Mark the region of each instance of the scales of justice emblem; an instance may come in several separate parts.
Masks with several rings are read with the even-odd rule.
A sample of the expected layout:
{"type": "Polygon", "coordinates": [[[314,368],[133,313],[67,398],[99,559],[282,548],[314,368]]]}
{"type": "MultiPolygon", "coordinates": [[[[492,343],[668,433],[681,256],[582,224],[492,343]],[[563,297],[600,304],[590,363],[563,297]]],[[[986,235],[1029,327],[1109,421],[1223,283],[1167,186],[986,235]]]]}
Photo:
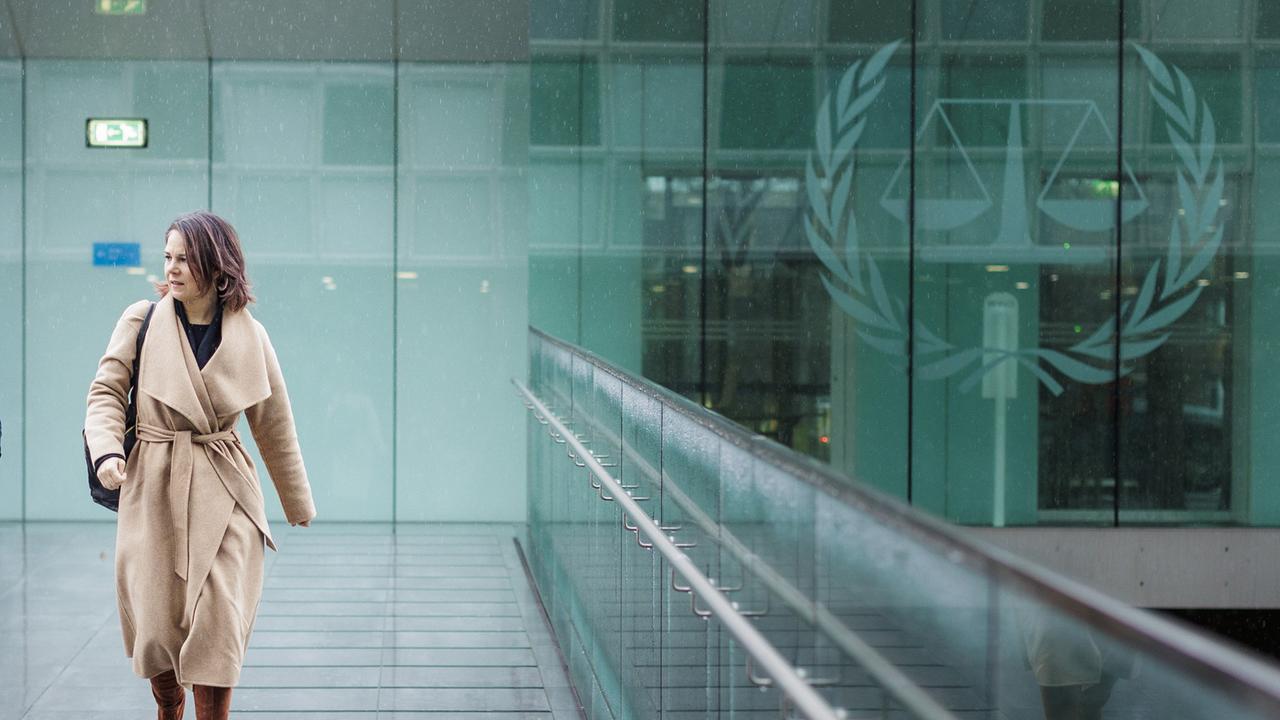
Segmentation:
{"type": "MultiPolygon", "coordinates": [[[[1149,267],[1134,297],[1124,300],[1111,318],[1083,331],[1081,341],[1053,348],[1018,342],[1017,297],[1003,291],[984,298],[982,336],[961,340],[942,337],[917,318],[908,328],[905,302],[889,292],[874,256],[864,251],[851,197],[857,161],[856,149],[874,102],[885,86],[884,71],[900,40],[851,65],[820,105],[815,126],[815,145],[806,162],[804,227],[807,240],[824,270],[819,277],[836,307],[854,320],[854,331],[862,343],[904,361],[911,342],[916,376],[927,381],[955,378],[962,393],[981,385],[982,396],[996,401],[996,524],[1003,524],[1004,415],[1007,400],[1016,398],[1019,367],[1055,395],[1063,393],[1065,381],[1103,385],[1131,372],[1135,362],[1164,344],[1172,334],[1171,325],[1191,309],[1204,288],[1198,281],[1222,246],[1223,164],[1216,157],[1216,131],[1212,113],[1181,68],[1167,65],[1145,47],[1133,45],[1148,73],[1147,89],[1165,124],[1178,164],[1175,175],[1177,198],[1165,253],[1149,267]]],[[[1114,143],[1114,138],[1095,102],[1069,99],[940,99],[925,113],[916,142],[932,132],[952,159],[936,193],[917,177],[914,220],[916,230],[952,233],[961,243],[921,243],[915,256],[925,262],[1091,264],[1109,259],[1112,251],[1101,242],[1041,246],[1032,241],[1032,206],[1052,223],[1078,233],[1106,233],[1144,213],[1151,204],[1130,168],[1122,161],[1120,176],[1101,181],[1105,197],[1081,197],[1062,190],[1067,161],[1082,144],[1114,143]],[[996,199],[976,168],[952,117],[960,112],[1007,118],[1002,182],[996,199]],[[1028,203],[1022,116],[1029,112],[1056,116],[1065,130],[1058,155],[1033,202],[1028,203]],[[998,217],[980,224],[979,219],[993,211],[998,217]]],[[[878,199],[880,207],[901,222],[910,221],[908,156],[903,158],[878,199]]]]}

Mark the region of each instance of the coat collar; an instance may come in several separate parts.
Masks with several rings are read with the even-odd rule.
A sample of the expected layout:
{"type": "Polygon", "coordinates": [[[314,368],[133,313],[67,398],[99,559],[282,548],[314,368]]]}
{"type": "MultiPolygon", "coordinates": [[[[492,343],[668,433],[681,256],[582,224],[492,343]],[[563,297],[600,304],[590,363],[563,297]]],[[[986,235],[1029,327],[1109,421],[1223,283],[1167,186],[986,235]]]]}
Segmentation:
{"type": "Polygon", "coordinates": [[[223,313],[221,344],[203,369],[199,368],[187,340],[171,296],[167,295],[156,303],[144,345],[140,364],[140,389],[187,418],[196,430],[205,433],[220,430],[218,419],[255,405],[271,395],[267,371],[263,342],[255,321],[246,309],[223,313]]]}

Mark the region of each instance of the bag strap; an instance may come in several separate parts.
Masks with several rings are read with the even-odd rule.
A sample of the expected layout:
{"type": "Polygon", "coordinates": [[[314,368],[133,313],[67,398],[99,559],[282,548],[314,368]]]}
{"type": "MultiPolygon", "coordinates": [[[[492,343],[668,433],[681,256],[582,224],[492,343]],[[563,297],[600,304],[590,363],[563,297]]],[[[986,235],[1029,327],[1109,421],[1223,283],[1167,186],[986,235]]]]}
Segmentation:
{"type": "Polygon", "coordinates": [[[151,318],[157,303],[152,302],[145,316],[136,339],[135,348],[135,356],[133,362],[131,378],[130,398],[132,399],[138,384],[138,379],[140,367],[140,355],[151,318]]]}

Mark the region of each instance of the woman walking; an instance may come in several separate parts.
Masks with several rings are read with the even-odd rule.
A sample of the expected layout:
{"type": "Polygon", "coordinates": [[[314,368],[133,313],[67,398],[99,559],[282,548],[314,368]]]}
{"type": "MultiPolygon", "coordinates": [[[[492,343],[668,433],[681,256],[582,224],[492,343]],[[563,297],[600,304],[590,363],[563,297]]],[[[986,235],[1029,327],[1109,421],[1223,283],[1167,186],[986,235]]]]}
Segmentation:
{"type": "Polygon", "coordinates": [[[194,690],[197,720],[222,720],[228,717],[232,687],[237,684],[262,591],[264,543],[274,549],[257,472],[235,426],[244,413],[291,525],[308,526],[315,512],[283,377],[268,335],[245,307],[253,301],[238,237],[228,222],[210,213],[198,212],[178,217],[167,230],[165,244],[165,283],[157,285],[160,301],[130,304],[116,325],[88,394],[85,435],[98,477],[107,489],[120,488],[116,557],[116,585],[125,649],[138,676],[150,678],[160,720],[182,718],[187,687],[194,690]],[[138,367],[136,444],[127,459],[123,452],[124,421],[138,331],[151,312],[138,367]]]}

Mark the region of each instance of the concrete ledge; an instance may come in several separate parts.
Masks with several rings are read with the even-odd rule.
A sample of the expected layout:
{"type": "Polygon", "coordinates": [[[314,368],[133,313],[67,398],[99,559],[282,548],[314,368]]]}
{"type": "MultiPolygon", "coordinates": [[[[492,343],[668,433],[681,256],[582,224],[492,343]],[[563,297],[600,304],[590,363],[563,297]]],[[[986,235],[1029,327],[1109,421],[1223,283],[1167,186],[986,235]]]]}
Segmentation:
{"type": "Polygon", "coordinates": [[[1152,608],[1280,608],[1280,530],[1252,528],[1025,528],[964,528],[973,535],[1136,606],[1152,608]]]}

